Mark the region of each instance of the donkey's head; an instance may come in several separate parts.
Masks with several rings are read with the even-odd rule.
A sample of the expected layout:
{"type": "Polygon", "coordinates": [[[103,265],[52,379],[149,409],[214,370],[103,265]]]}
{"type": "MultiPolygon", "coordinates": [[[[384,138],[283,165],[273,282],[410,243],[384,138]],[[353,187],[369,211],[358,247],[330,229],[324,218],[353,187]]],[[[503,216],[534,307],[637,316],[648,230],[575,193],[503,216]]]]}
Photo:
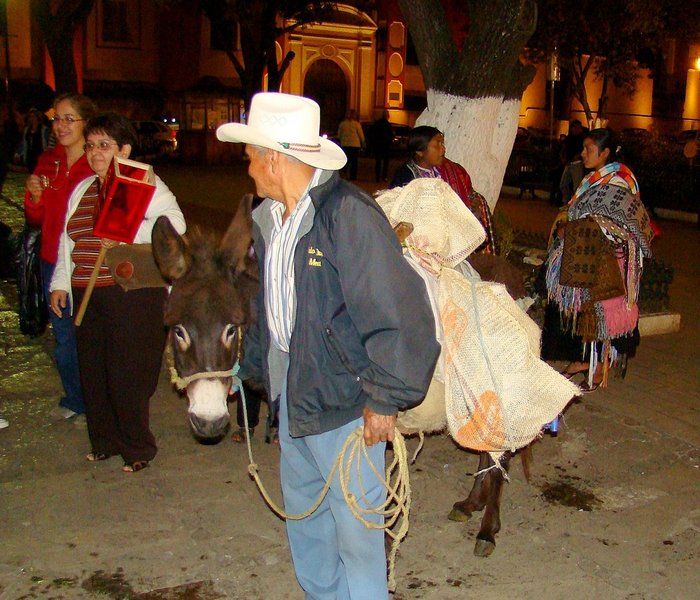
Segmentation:
{"type": "Polygon", "coordinates": [[[169,337],[177,373],[189,399],[188,417],[193,431],[200,439],[221,438],[229,424],[227,401],[231,380],[231,370],[240,352],[243,332],[250,321],[252,313],[251,307],[258,287],[258,272],[254,260],[249,254],[252,223],[251,217],[252,195],[245,195],[229,227],[220,241],[209,235],[203,235],[198,232],[188,232],[186,240],[180,236],[165,217],[160,217],[154,227],[152,237],[154,256],[164,278],[171,283],[172,288],[166,304],[164,320],[170,331],[169,337]]]}

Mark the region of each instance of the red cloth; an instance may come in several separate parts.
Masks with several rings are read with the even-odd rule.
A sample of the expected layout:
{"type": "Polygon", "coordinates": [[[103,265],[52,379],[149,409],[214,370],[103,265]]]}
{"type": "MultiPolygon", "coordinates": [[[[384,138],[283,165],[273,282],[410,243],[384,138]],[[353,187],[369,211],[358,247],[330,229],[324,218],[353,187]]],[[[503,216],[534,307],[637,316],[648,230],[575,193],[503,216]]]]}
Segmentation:
{"type": "Polygon", "coordinates": [[[56,263],[60,236],[64,228],[68,201],[70,195],[78,183],[88,177],[95,174],[89,165],[84,154],[68,169],[66,151],[61,145],[48,149],[40,155],[33,174],[40,175],[46,175],[50,181],[50,187],[43,190],[40,201],[36,204],[32,202],[30,193],[25,191],[24,207],[26,220],[30,225],[41,228],[42,232],[40,254],[41,259],[52,264],[56,263]]]}
{"type": "Polygon", "coordinates": [[[466,206],[471,207],[471,203],[470,196],[473,190],[471,179],[465,168],[459,164],[450,160],[445,157],[442,163],[438,168],[441,178],[449,184],[462,200],[466,206]]]}

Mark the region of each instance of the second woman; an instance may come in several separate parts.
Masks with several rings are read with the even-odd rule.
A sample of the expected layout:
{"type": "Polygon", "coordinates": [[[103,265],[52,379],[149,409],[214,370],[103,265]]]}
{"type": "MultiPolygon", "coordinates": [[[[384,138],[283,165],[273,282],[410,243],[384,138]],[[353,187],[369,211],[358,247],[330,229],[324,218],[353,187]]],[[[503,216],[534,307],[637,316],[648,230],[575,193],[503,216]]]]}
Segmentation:
{"type": "MultiPolygon", "coordinates": [[[[157,386],[166,334],[162,314],[166,291],[164,287],[142,288],[126,292],[116,284],[107,267],[102,267],[81,325],[77,330],[78,355],[91,450],[86,457],[88,461],[101,461],[115,455],[122,455],[125,472],[135,472],[147,467],[158,451],[149,424],[149,401],[157,386]]],[[[84,129],[87,160],[95,174],[78,184],[69,200],[66,224],[60,240],[58,259],[51,284],[51,309],[59,316],[72,295],[70,306],[80,305],[101,248],[114,246],[119,242],[94,236],[93,228],[99,188],[115,155],[127,159],[136,140],[136,135],[128,119],[116,113],[106,113],[90,120],[84,129]]],[[[178,233],[184,233],[186,225],[174,195],[162,181],[156,177],[156,190],[134,240],[135,244],[150,243],[152,227],[159,216],[166,215],[178,233]]]]}

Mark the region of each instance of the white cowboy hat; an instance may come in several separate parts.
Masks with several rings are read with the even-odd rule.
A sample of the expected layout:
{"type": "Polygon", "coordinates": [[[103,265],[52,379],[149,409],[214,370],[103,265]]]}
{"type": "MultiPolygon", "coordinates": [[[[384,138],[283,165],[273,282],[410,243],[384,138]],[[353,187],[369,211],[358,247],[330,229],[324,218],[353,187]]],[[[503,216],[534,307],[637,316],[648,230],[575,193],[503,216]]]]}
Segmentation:
{"type": "Polygon", "coordinates": [[[320,116],[319,104],[309,98],[281,93],[263,92],[255,95],[252,100],[247,124],[229,123],[217,127],[217,137],[220,141],[249,144],[275,150],[294,157],[307,165],[328,170],[339,170],[346,164],[347,157],[341,148],[329,140],[319,136],[320,116]]]}

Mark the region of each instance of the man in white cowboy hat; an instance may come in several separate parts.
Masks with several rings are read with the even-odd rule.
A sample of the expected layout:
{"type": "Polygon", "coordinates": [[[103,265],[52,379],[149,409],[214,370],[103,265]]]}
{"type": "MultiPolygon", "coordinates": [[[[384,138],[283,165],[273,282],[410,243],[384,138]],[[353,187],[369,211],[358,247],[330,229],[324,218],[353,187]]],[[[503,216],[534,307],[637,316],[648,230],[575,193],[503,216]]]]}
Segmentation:
{"type": "MultiPolygon", "coordinates": [[[[319,136],[320,107],[311,99],[279,93],[258,93],[252,100],[248,124],[229,123],[217,128],[218,140],[245,143],[250,176],[254,179],[258,195],[266,198],[253,213],[253,239],[261,276],[257,319],[246,335],[240,375],[264,381],[270,398],[280,398],[281,480],[286,513],[297,514],[307,511],[319,496],[340,448],[350,433],[362,426],[369,458],[383,474],[385,443],[392,440],[397,412],[420,402],[426,393],[439,352],[431,309],[423,283],[402,256],[401,247],[381,209],[371,197],[338,176],[347,159],[340,147],[319,136]]],[[[286,520],[289,544],[298,581],[309,599],[379,599],[388,597],[383,530],[366,528],[348,509],[336,475],[327,496],[313,514],[301,520],[286,520]]],[[[364,491],[359,487],[357,473],[352,474],[351,491],[375,508],[381,506],[387,494],[365,459],[359,475],[364,491]]],[[[381,524],[381,514],[369,518],[381,524]]]]}

